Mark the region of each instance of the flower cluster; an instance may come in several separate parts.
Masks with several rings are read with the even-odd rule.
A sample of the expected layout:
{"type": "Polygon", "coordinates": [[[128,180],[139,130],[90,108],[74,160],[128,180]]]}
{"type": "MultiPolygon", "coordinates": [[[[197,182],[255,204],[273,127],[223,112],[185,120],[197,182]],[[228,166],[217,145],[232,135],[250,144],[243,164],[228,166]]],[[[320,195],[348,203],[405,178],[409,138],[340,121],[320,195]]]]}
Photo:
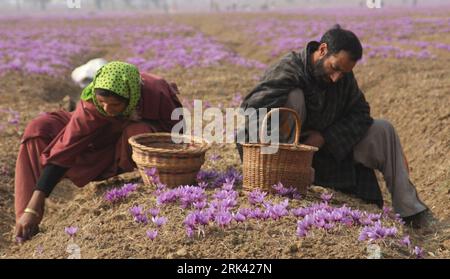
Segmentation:
{"type": "MultiPolygon", "coordinates": [[[[444,17],[432,10],[428,11],[430,17],[414,17],[407,8],[400,14],[387,12],[383,20],[379,22],[378,13],[366,13],[360,9],[347,9],[339,11],[338,16],[334,15],[330,17],[322,17],[318,20],[316,11],[294,11],[305,16],[301,19],[283,19],[279,17],[274,17],[267,19],[252,18],[235,21],[230,24],[235,28],[244,31],[257,45],[271,50],[272,56],[278,56],[292,50],[302,48],[311,40],[319,41],[321,35],[337,22],[345,28],[353,31],[364,43],[364,55],[368,57],[391,57],[401,59],[407,58],[430,59],[437,57],[433,52],[440,50],[449,51],[450,45],[443,43],[437,43],[425,41],[418,41],[412,38],[423,35],[445,33],[450,31],[448,18],[444,17]]],[[[327,14],[326,9],[322,9],[320,13],[327,14]]],[[[337,12],[333,8],[331,12],[337,12]]]]}
{"type": "Polygon", "coordinates": [[[213,170],[200,170],[197,176],[197,182],[203,186],[209,188],[217,188],[221,186],[228,181],[233,181],[233,183],[238,184],[242,183],[242,174],[234,168],[229,168],[224,172],[220,172],[213,170]]]}
{"type": "Polygon", "coordinates": [[[272,186],[273,190],[274,188],[275,193],[281,196],[287,197],[295,199],[301,199],[301,195],[295,187],[285,187],[280,181],[279,183],[272,186]]]}
{"type": "Polygon", "coordinates": [[[104,197],[105,199],[106,200],[112,203],[115,203],[124,199],[129,196],[132,192],[136,191],[137,187],[137,184],[127,183],[128,184],[124,184],[121,188],[115,188],[108,191],[106,193],[104,197]]]}
{"type": "Polygon", "coordinates": [[[158,233],[158,229],[160,229],[167,223],[168,219],[162,216],[159,216],[160,212],[160,208],[151,208],[146,211],[142,205],[136,205],[129,209],[130,214],[133,216],[133,220],[137,223],[145,226],[149,224],[149,214],[151,217],[151,221],[157,229],[151,229],[147,230],[146,234],[149,239],[153,241],[157,237],[158,233]]]}

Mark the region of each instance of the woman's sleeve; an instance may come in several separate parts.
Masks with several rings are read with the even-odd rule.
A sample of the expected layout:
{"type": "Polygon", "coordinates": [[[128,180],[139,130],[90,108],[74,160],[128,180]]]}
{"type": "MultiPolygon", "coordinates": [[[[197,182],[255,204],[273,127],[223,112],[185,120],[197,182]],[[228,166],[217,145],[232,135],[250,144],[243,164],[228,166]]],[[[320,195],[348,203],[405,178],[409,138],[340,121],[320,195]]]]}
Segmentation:
{"type": "Polygon", "coordinates": [[[42,173],[37,183],[36,188],[36,189],[45,193],[46,197],[49,197],[51,193],[57,184],[62,178],[68,169],[57,165],[51,164],[47,164],[44,168],[42,173]]]}

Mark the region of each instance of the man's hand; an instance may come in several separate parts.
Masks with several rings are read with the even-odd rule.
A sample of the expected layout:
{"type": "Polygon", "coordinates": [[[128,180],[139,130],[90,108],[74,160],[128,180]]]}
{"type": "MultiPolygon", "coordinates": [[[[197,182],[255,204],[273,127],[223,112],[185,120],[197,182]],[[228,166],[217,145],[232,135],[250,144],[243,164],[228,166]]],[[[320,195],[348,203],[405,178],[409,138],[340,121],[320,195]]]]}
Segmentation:
{"type": "Polygon", "coordinates": [[[24,241],[31,239],[34,235],[38,233],[38,226],[42,219],[44,213],[45,199],[46,198],[44,193],[40,191],[35,191],[27,207],[39,213],[39,217],[31,213],[23,213],[19,219],[16,224],[15,232],[16,238],[19,242],[24,241]]]}
{"type": "Polygon", "coordinates": [[[304,140],[303,144],[313,146],[319,148],[320,148],[325,144],[325,140],[319,131],[309,131],[309,135],[305,141],[304,140]]]}

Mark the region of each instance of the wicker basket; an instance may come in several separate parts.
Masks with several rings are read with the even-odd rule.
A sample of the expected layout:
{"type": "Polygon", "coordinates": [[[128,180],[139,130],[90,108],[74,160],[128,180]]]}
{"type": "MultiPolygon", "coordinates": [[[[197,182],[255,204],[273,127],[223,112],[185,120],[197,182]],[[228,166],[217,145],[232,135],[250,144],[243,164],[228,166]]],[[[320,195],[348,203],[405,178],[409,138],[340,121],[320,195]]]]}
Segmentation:
{"type": "Polygon", "coordinates": [[[190,185],[195,182],[197,174],[205,160],[205,153],[209,148],[209,144],[203,140],[195,137],[175,135],[173,137],[179,139],[188,139],[189,143],[174,143],[172,139],[172,133],[147,133],[134,136],[129,139],[129,142],[132,147],[132,158],[136,164],[145,184],[150,185],[151,183],[149,178],[144,171],[155,166],[161,182],[169,187],[176,187],[180,185],[190,185]]]}
{"type": "Polygon", "coordinates": [[[312,183],[311,179],[312,175],[311,170],[312,160],[314,153],[319,149],[311,146],[299,144],[301,128],[301,121],[296,111],[288,108],[278,108],[270,111],[263,120],[260,132],[260,140],[262,136],[263,129],[266,125],[268,117],[275,110],[291,112],[295,117],[296,128],[294,144],[289,144],[279,143],[277,152],[273,154],[265,154],[261,153],[261,148],[271,146],[267,143],[251,143],[243,144],[243,185],[246,190],[252,190],[256,188],[261,188],[266,191],[273,192],[272,186],[280,182],[287,187],[296,187],[301,194],[306,194],[308,186],[312,183]]]}

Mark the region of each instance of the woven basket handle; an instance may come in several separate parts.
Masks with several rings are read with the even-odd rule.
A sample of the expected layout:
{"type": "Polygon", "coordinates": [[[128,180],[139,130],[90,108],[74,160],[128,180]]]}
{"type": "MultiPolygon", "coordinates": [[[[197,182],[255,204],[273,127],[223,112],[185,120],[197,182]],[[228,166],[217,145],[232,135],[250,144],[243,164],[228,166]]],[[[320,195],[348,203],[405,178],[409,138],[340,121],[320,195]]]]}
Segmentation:
{"type": "Polygon", "coordinates": [[[269,111],[265,116],[263,120],[262,125],[260,132],[260,139],[262,139],[262,137],[264,129],[267,125],[268,117],[275,111],[286,111],[291,113],[294,115],[296,127],[294,140],[293,145],[297,145],[299,144],[301,129],[301,122],[300,118],[298,114],[295,110],[288,108],[281,107],[279,108],[275,108],[269,111]]]}

